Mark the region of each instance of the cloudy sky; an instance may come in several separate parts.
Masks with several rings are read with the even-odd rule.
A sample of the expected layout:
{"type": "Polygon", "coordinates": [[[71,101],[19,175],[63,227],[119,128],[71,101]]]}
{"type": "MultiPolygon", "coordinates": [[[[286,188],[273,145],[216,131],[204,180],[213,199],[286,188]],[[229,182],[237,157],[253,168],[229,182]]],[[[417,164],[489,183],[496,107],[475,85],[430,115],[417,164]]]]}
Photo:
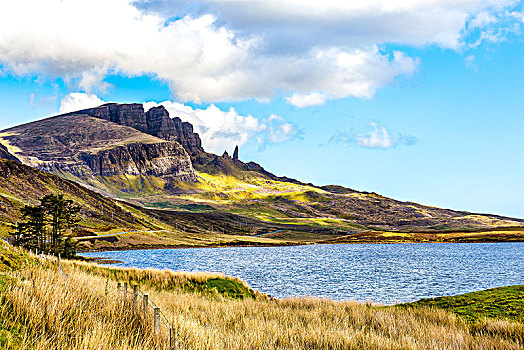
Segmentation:
{"type": "Polygon", "coordinates": [[[4,0],[0,12],[0,129],[63,112],[110,102],[144,102],[147,109],[161,103],[173,114],[194,124],[208,151],[219,153],[240,146],[240,159],[257,161],[272,172],[319,184],[339,184],[360,190],[374,191],[394,198],[443,207],[524,217],[524,47],[523,42],[524,10],[520,0],[374,0],[360,1],[322,0],[175,0],[4,0]]]}

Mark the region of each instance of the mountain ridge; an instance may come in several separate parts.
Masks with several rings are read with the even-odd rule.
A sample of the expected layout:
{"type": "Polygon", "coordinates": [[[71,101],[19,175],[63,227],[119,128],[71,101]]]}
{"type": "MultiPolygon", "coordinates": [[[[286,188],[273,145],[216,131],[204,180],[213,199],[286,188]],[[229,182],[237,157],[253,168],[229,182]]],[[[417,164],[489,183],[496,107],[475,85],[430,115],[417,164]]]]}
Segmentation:
{"type": "Polygon", "coordinates": [[[169,141],[174,141],[180,144],[191,157],[193,167],[198,170],[210,173],[227,173],[227,174],[253,171],[270,178],[283,181],[288,180],[297,181],[283,177],[279,177],[267,171],[261,166],[254,162],[244,163],[238,159],[238,146],[236,147],[232,159],[226,152],[222,157],[205,151],[199,135],[193,131],[193,126],[188,122],[182,122],[178,116],[170,117],[169,112],[161,105],[145,111],[142,104],[124,104],[108,103],[101,106],[63,114],[65,116],[82,114],[106,120],[120,125],[132,127],[147,134],[169,141]]]}
{"type": "Polygon", "coordinates": [[[193,132],[193,126],[187,122],[182,122],[179,117],[170,118],[168,111],[163,106],[153,107],[146,112],[142,104],[123,104],[109,103],[100,106],[63,114],[62,116],[75,115],[83,114],[113,122],[119,125],[128,126],[150,135],[169,141],[176,141],[190,154],[204,151],[199,135],[193,132]]]}
{"type": "Polygon", "coordinates": [[[319,186],[272,174],[256,163],[239,161],[239,150],[236,146],[232,157],[226,152],[221,156],[205,152],[198,135],[189,123],[170,117],[164,106],[154,107],[146,112],[141,104],[107,104],[99,107],[64,114],[0,131],[0,143],[7,147],[0,148],[0,154],[12,155],[24,163],[119,197],[129,199],[145,207],[169,209],[183,207],[189,203],[201,204],[222,212],[269,223],[292,225],[308,225],[313,228],[329,228],[332,232],[391,231],[401,232],[465,230],[523,225],[524,220],[489,214],[479,214],[432,207],[410,202],[397,201],[371,192],[362,192],[335,185],[319,186]]]}

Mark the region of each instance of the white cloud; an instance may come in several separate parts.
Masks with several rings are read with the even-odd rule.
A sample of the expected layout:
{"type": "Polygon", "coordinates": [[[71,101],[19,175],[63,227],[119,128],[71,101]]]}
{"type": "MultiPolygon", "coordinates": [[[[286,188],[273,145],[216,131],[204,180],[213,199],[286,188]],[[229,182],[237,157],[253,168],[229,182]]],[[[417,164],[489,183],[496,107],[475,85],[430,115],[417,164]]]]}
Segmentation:
{"type": "Polygon", "coordinates": [[[295,50],[318,45],[337,46],[349,44],[353,46],[393,42],[411,45],[437,44],[442,47],[455,48],[461,46],[462,31],[469,20],[476,18],[478,22],[515,5],[515,0],[472,0],[464,1],[442,0],[404,0],[400,1],[382,0],[354,1],[322,0],[266,0],[262,1],[240,0],[179,0],[174,3],[169,0],[143,0],[137,2],[140,7],[168,15],[179,15],[189,12],[194,14],[209,13],[220,13],[220,19],[232,28],[238,31],[257,34],[263,32],[268,41],[268,46],[286,50],[295,50]],[[296,32],[300,27],[300,35],[296,32]]]}
{"type": "Polygon", "coordinates": [[[415,137],[402,135],[394,136],[383,126],[377,123],[371,122],[369,131],[362,133],[358,133],[351,131],[339,132],[332,136],[330,140],[332,142],[352,144],[363,148],[378,149],[387,149],[394,148],[400,145],[413,145],[416,141],[415,137]]]}
{"type": "Polygon", "coordinates": [[[497,22],[497,19],[493,14],[486,11],[481,11],[483,12],[478,13],[473,19],[469,21],[468,27],[471,29],[476,28],[482,28],[488,25],[489,25],[493,24],[497,22]]]}
{"type": "Polygon", "coordinates": [[[272,115],[262,124],[264,132],[257,138],[259,143],[263,148],[268,142],[273,144],[285,142],[293,139],[301,134],[296,125],[290,122],[286,121],[283,117],[276,115],[272,115]]]}
{"type": "Polygon", "coordinates": [[[168,83],[179,101],[226,101],[256,98],[261,100],[273,97],[277,92],[288,97],[288,101],[298,107],[319,104],[328,99],[352,96],[362,98],[372,97],[375,90],[392,82],[397,76],[413,74],[417,65],[416,59],[399,52],[382,52],[376,48],[388,43],[414,46],[431,45],[454,49],[484,41],[500,41],[507,31],[497,31],[493,27],[503,20],[520,22],[511,11],[515,4],[514,0],[404,0],[400,1],[380,0],[358,1],[318,0],[227,0],[174,1],[160,0],[137,1],[129,0],[5,0],[0,11],[0,63],[2,71],[17,75],[36,75],[53,78],[60,77],[72,85],[86,91],[107,89],[108,84],[103,81],[108,74],[122,74],[128,76],[150,75],[168,83]]]}
{"type": "Polygon", "coordinates": [[[94,94],[80,93],[70,93],[62,99],[60,105],[59,110],[59,114],[62,114],[99,106],[106,103],[94,94]]]}
{"type": "Polygon", "coordinates": [[[232,151],[236,145],[243,146],[248,140],[256,138],[258,142],[262,147],[268,144],[273,144],[288,141],[299,135],[299,131],[294,124],[287,121],[282,117],[273,115],[266,119],[260,119],[250,115],[239,115],[233,107],[227,111],[223,111],[214,105],[211,105],[204,109],[195,108],[179,103],[171,101],[165,101],[160,103],[152,102],[145,102],[143,107],[147,110],[155,106],[162,105],[167,109],[171,117],[178,117],[183,121],[189,122],[193,125],[195,132],[199,133],[205,150],[212,153],[221,154],[225,150],[232,151]]]}
{"type": "Polygon", "coordinates": [[[297,107],[303,107],[320,105],[324,104],[327,98],[325,94],[316,92],[312,92],[307,94],[294,93],[292,96],[285,98],[288,103],[297,107]]]}

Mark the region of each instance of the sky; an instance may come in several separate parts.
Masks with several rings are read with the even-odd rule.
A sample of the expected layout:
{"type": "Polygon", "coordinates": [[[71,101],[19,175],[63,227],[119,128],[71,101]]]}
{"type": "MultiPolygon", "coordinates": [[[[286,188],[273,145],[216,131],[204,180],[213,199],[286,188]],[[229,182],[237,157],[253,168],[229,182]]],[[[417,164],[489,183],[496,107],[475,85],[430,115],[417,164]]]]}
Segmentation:
{"type": "Polygon", "coordinates": [[[518,0],[369,0],[365,1],[309,0],[170,0],[4,0],[0,9],[0,129],[108,102],[144,103],[146,109],[162,103],[172,115],[192,123],[201,136],[205,150],[219,154],[240,147],[240,160],[258,162],[269,171],[319,185],[338,184],[358,190],[376,192],[392,198],[446,208],[524,218],[524,5],[518,0]]]}

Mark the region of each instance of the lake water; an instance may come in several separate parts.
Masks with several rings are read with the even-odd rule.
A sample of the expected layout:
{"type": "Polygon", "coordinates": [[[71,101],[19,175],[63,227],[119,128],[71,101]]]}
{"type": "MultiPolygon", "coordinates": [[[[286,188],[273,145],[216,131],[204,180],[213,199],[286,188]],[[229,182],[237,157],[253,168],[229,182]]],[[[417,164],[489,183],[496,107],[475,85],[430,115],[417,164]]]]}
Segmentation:
{"type": "Polygon", "coordinates": [[[499,286],[524,284],[524,243],[495,243],[491,244],[370,244],[348,245],[319,245],[284,247],[250,247],[142,250],[84,253],[85,256],[101,256],[123,261],[119,266],[146,268],[170,269],[178,271],[195,271],[218,272],[243,279],[252,287],[275,297],[309,296],[329,298],[339,300],[350,299],[388,304],[411,301],[431,297],[460,294],[499,286]]]}

